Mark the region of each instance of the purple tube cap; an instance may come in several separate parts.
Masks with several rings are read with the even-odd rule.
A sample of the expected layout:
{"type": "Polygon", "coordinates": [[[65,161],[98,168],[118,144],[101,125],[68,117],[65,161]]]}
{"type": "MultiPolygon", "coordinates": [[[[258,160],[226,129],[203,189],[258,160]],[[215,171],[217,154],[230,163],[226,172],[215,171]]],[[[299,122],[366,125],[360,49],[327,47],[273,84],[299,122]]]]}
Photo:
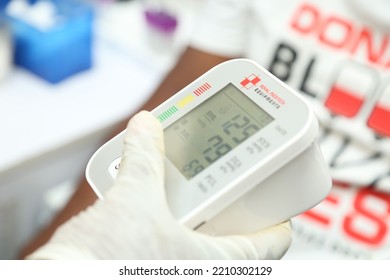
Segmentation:
{"type": "Polygon", "coordinates": [[[171,33],[176,29],[178,22],[176,18],[168,13],[164,11],[158,10],[159,11],[151,10],[146,10],[144,13],[146,21],[148,25],[162,32],[167,33],[171,33]]]}

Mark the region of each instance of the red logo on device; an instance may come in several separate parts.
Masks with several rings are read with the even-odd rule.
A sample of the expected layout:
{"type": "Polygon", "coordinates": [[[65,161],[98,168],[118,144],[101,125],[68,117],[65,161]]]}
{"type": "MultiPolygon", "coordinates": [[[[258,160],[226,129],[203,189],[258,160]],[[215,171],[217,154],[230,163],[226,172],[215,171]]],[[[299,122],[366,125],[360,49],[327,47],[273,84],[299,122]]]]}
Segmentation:
{"type": "Polygon", "coordinates": [[[262,80],[257,76],[258,75],[252,74],[251,75],[245,78],[240,84],[247,89],[249,89],[254,86],[259,82],[262,80]]]}

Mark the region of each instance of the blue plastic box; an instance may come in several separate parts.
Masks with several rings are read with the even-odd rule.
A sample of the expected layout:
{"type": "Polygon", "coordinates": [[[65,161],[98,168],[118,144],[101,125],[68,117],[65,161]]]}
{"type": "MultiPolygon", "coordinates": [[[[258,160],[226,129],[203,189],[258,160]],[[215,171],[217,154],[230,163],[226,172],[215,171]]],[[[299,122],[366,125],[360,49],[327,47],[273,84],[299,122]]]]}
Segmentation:
{"type": "Polygon", "coordinates": [[[0,0],[0,9],[2,9],[7,5],[9,1],[12,1],[10,0],[0,0]]]}
{"type": "Polygon", "coordinates": [[[50,0],[55,4],[60,20],[54,26],[47,30],[43,30],[25,22],[24,20],[6,15],[10,22],[11,30],[14,42],[14,60],[15,64],[27,69],[51,83],[57,83],[68,77],[92,67],[92,60],[93,16],[93,8],[83,2],[72,0],[50,0]]]}

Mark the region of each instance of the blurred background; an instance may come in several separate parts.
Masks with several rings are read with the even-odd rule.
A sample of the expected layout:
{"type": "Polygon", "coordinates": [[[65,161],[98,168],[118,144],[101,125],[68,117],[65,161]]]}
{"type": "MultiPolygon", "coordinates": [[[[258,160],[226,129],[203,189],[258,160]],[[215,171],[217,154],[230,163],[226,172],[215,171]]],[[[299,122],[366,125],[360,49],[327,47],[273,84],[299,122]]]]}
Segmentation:
{"type": "Polygon", "coordinates": [[[185,43],[188,28],[199,1],[185,1],[185,6],[179,1],[163,1],[164,5],[158,1],[112,1],[104,0],[78,1],[74,0],[32,1],[17,0],[9,1],[0,0],[2,12],[0,24],[0,115],[1,138],[0,153],[0,259],[14,258],[23,244],[60,209],[72,193],[77,181],[83,174],[87,161],[118,121],[136,112],[147,99],[165,73],[175,61],[185,43]],[[163,11],[168,19],[159,22],[148,19],[153,11],[163,11]]]}
{"type": "MultiPolygon", "coordinates": [[[[0,259],[15,259],[23,245],[61,209],[71,195],[90,157],[119,121],[137,111],[148,98],[181,53],[186,45],[192,23],[203,0],[176,1],[172,0],[84,0],[0,0],[0,126],[1,130],[0,147],[0,259]]],[[[285,259],[342,259],[385,258],[390,257],[388,228],[389,224],[390,196],[386,193],[378,193],[370,189],[353,190],[347,185],[335,183],[335,189],[327,199],[314,209],[293,220],[295,234],[293,244],[285,259]],[[350,220],[357,221],[352,228],[350,220]]]]}

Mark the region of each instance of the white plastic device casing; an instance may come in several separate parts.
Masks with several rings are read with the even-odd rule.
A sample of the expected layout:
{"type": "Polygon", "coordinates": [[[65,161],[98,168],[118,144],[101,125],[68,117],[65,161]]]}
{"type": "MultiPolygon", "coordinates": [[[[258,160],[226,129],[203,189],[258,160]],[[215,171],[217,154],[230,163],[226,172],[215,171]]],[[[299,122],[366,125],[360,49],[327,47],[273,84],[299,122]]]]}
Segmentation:
{"type": "MultiPolygon", "coordinates": [[[[250,96],[261,108],[274,117],[275,121],[247,139],[233,150],[239,158],[241,164],[223,178],[219,172],[232,155],[228,153],[208,167],[210,173],[204,171],[189,180],[184,178],[167,157],[166,162],[166,190],[168,202],[173,213],[180,222],[191,228],[204,233],[215,235],[251,233],[287,220],[311,208],[323,200],[329,192],[332,184],[328,169],[316,142],[318,131],[318,123],[308,103],[299,95],[259,65],[247,59],[236,59],[220,64],[203,75],[151,112],[161,121],[164,129],[219,92],[224,85],[231,83],[241,90],[244,95],[250,96]],[[207,176],[215,176],[220,186],[214,190],[210,187],[204,194],[195,187],[204,184],[207,176]],[[268,145],[260,148],[261,152],[249,158],[240,156],[252,146],[264,138],[268,145]]],[[[113,185],[116,170],[120,161],[124,132],[122,132],[101,147],[92,157],[87,165],[86,174],[87,179],[99,198],[103,199],[105,191],[113,185]]]]}

